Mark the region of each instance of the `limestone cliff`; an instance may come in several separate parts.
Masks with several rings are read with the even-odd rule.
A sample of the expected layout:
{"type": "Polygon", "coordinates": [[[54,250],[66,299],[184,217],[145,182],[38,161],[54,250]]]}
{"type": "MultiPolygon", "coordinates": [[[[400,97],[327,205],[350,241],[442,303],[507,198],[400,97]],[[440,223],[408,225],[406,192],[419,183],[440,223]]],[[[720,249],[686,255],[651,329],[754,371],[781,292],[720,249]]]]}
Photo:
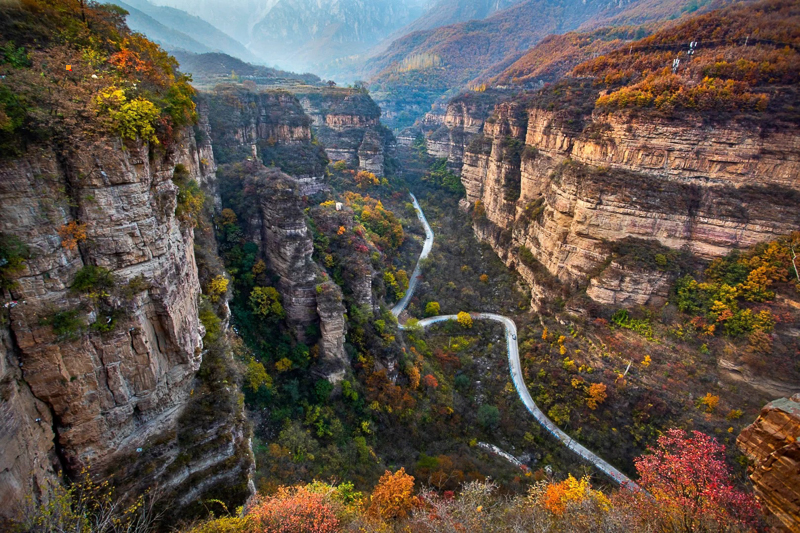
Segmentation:
{"type": "Polygon", "coordinates": [[[750,476],[756,495],[769,513],[775,517],[786,530],[794,532],[800,531],[800,464],[800,444],[796,441],[800,435],[800,395],[796,395],[788,399],[784,398],[773,401],[764,407],[758,419],[751,425],[744,429],[737,439],[737,446],[753,463],[753,470],[750,476]]]}
{"type": "MultiPolygon", "coordinates": [[[[485,122],[495,106],[504,96],[496,91],[490,91],[486,93],[465,93],[449,101],[445,108],[435,108],[424,116],[418,125],[419,133],[424,135],[427,152],[434,157],[447,159],[449,168],[460,174],[463,163],[464,154],[471,142],[482,134],[485,122]]],[[[414,133],[415,128],[411,128],[406,137],[414,133]]]]}
{"type": "Polygon", "coordinates": [[[306,90],[295,89],[294,91],[305,111],[312,120],[312,128],[316,137],[322,144],[330,160],[335,161],[343,160],[354,167],[374,173],[379,176],[384,176],[386,158],[391,155],[393,139],[392,135],[380,122],[381,110],[366,92],[355,89],[333,88],[310,88],[306,90]]]}
{"type": "MultiPolygon", "coordinates": [[[[10,303],[3,327],[3,437],[8,445],[2,447],[3,478],[9,504],[27,492],[37,497],[43,478],[55,478],[53,464],[72,475],[88,465],[96,472],[114,473],[122,465],[133,469],[150,460],[143,452],[156,444],[172,444],[160,460],[159,473],[128,480],[123,487],[136,493],[155,483],[184,492],[187,473],[229,472],[227,483],[246,483],[249,466],[231,463],[234,452],[212,454],[165,473],[162,468],[173,462],[183,446],[175,440],[203,358],[203,327],[198,318],[199,282],[194,258],[192,226],[175,217],[177,187],[171,178],[178,161],[192,162],[190,177],[202,182],[214,172],[206,144],[198,147],[189,128],[172,149],[155,155],[146,144],[89,136],[75,139],[72,149],[47,144],[29,148],[22,157],[0,163],[0,202],[3,206],[0,233],[15,236],[30,249],[30,257],[3,299],[10,303]],[[107,270],[112,284],[75,291],[76,276],[107,270]]],[[[232,436],[231,449],[248,440],[242,421],[227,419],[210,426],[191,426],[199,435],[225,428],[232,436]]],[[[196,498],[220,480],[208,475],[208,483],[193,493],[196,498]]]]}
{"type": "MultiPolygon", "coordinates": [[[[238,168],[239,174],[228,166],[222,168],[222,180],[229,188],[236,188],[237,193],[246,192],[246,200],[235,206],[239,215],[246,218],[245,231],[248,239],[258,245],[259,255],[266,260],[267,269],[277,280],[276,286],[281,295],[287,323],[296,338],[303,342],[311,341],[306,332],[309,326],[319,325],[321,334],[320,345],[322,366],[319,370],[327,377],[334,380],[342,378],[347,363],[344,350],[345,323],[342,291],[336,284],[325,283],[322,270],[313,259],[314,247],[311,233],[307,225],[301,188],[296,179],[273,168],[267,168],[257,162],[246,162],[238,168]]],[[[229,202],[232,195],[223,197],[223,203],[229,202]]]]}
{"type": "MultiPolygon", "coordinates": [[[[665,279],[662,273],[622,272],[618,265],[606,263],[613,256],[611,243],[628,238],[657,241],[669,249],[685,249],[700,257],[711,258],[792,232],[800,222],[795,206],[800,184],[797,179],[800,162],[800,137],[791,130],[760,130],[734,122],[710,126],[700,121],[680,121],[621,114],[595,114],[579,119],[513,102],[499,103],[484,127],[483,136],[475,137],[463,154],[462,178],[469,206],[480,204],[475,223],[478,236],[490,242],[508,265],[518,265],[521,246],[530,251],[534,260],[567,287],[587,286],[592,278],[589,296],[603,302],[632,306],[663,297],[665,279]]],[[[538,282],[528,268],[521,272],[534,287],[538,282]]]]}

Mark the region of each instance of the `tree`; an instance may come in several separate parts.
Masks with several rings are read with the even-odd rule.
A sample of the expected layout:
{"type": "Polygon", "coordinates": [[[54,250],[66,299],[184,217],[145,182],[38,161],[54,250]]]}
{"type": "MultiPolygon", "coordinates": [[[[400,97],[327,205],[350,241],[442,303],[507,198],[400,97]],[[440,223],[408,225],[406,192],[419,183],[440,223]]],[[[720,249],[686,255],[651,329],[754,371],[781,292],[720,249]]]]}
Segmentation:
{"type": "Polygon", "coordinates": [[[402,468],[393,474],[386,470],[373,491],[368,512],[371,516],[386,519],[401,519],[407,517],[412,510],[419,505],[419,500],[414,495],[414,477],[409,475],[402,468]]]}
{"type": "Polygon", "coordinates": [[[431,301],[426,304],[425,311],[426,316],[430,317],[432,316],[436,316],[440,314],[440,304],[435,301],[431,301]]]}
{"type": "Polygon", "coordinates": [[[498,408],[492,405],[486,404],[482,404],[478,410],[477,415],[477,419],[480,425],[484,427],[484,429],[488,430],[496,426],[500,420],[500,413],[498,408]]]}
{"type": "Polygon", "coordinates": [[[333,533],[340,530],[340,522],[336,515],[336,509],[324,495],[311,491],[307,486],[290,488],[284,487],[279,488],[277,494],[256,504],[250,514],[257,526],[254,530],[265,533],[333,533]]]}
{"type": "Polygon", "coordinates": [[[263,364],[253,359],[248,363],[244,378],[245,384],[252,392],[257,392],[262,385],[268,388],[272,388],[272,378],[267,373],[263,364]]]}
{"type": "Polygon", "coordinates": [[[595,410],[599,404],[601,404],[607,399],[607,388],[605,384],[601,383],[594,383],[588,387],[588,392],[587,405],[591,410],[595,410]]]}
{"type": "Polygon", "coordinates": [[[212,302],[216,302],[220,300],[221,297],[227,293],[229,280],[222,275],[218,275],[210,281],[207,290],[209,298],[212,302]]]}
{"type": "Polygon", "coordinates": [[[438,381],[435,376],[431,375],[433,374],[428,374],[423,378],[423,382],[426,387],[435,389],[439,387],[438,381]]]}
{"type": "Polygon", "coordinates": [[[658,504],[654,509],[659,519],[669,531],[695,532],[742,526],[746,528],[755,524],[758,504],[752,497],[734,487],[731,473],[724,459],[724,447],[711,437],[697,431],[688,434],[680,429],[670,429],[658,439],[657,446],[635,460],[635,465],[640,477],[639,483],[649,494],[658,504]]]}
{"type": "Polygon", "coordinates": [[[363,170],[356,173],[355,179],[357,186],[361,189],[368,188],[379,184],[379,181],[375,174],[364,170],[363,170]]]}
{"type": "Polygon", "coordinates": [[[457,318],[458,323],[463,327],[467,329],[472,328],[473,324],[473,320],[470,314],[462,311],[458,313],[457,318]]]}
{"type": "Polygon", "coordinates": [[[550,483],[540,499],[543,506],[552,513],[558,515],[563,515],[568,508],[570,504],[579,504],[588,499],[594,499],[601,507],[607,509],[610,505],[609,501],[602,492],[592,489],[587,475],[578,480],[569,474],[567,479],[559,483],[550,483]]]}
{"type": "Polygon", "coordinates": [[[285,314],[284,308],[281,304],[281,297],[279,292],[273,287],[255,287],[252,291],[249,299],[252,310],[255,314],[264,318],[275,320],[284,318],[285,314]]]}
{"type": "Polygon", "coordinates": [[[75,221],[72,221],[60,227],[58,231],[61,241],[62,247],[68,250],[75,250],[78,243],[87,239],[86,224],[75,221]]]}

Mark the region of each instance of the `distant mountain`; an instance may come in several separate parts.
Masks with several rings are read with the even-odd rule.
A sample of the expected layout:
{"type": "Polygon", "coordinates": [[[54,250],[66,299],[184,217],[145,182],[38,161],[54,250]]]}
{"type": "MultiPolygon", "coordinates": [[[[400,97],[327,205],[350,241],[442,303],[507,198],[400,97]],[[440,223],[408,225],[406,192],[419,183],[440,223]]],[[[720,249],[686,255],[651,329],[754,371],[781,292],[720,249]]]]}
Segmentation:
{"type": "MultiPolygon", "coordinates": [[[[550,34],[558,34],[598,25],[639,24],[646,21],[676,18],[702,7],[730,3],[725,0],[621,0],[615,3],[604,0],[525,0],[479,21],[470,21],[412,33],[396,40],[383,51],[365,61],[359,75],[368,81],[374,98],[383,106],[385,119],[395,128],[405,127],[429,110],[433,102],[457,93],[478,80],[484,80],[501,73],[516,62],[530,49],[550,34]]],[[[551,51],[557,55],[563,52],[556,44],[551,51]]],[[[603,52],[602,47],[596,48],[588,53],[603,52]]],[[[517,77],[521,74],[512,74],[503,79],[517,77]]],[[[584,59],[579,52],[577,58],[584,59]]]]}
{"type": "Polygon", "coordinates": [[[287,86],[292,85],[317,85],[321,83],[320,78],[313,74],[297,74],[272,68],[249,64],[229,55],[221,53],[210,53],[198,54],[177,51],[172,54],[179,61],[181,71],[192,75],[194,86],[213,86],[218,83],[231,81],[233,73],[239,77],[252,77],[258,84],[287,86]]]}
{"type": "Polygon", "coordinates": [[[419,18],[401,30],[404,35],[415,31],[426,30],[472,20],[482,20],[495,13],[519,3],[524,0],[438,0],[419,18]]]}
{"type": "Polygon", "coordinates": [[[114,0],[112,3],[128,11],[128,15],[126,19],[128,26],[134,31],[144,34],[151,40],[157,43],[170,52],[178,50],[184,50],[196,53],[205,53],[213,51],[188,35],[182,32],[169,27],[161,23],[152,17],[124,2],[118,0],[114,0]]]}
{"type": "Polygon", "coordinates": [[[257,59],[244,45],[202,19],[179,9],[154,5],[146,0],[113,0],[112,2],[132,12],[127,21],[131,29],[143,33],[153,40],[157,41],[168,49],[180,49],[198,53],[217,51],[248,61],[257,61],[257,59]],[[192,40],[187,41],[186,37],[192,40]]]}
{"type": "Polygon", "coordinates": [[[279,0],[260,21],[254,25],[250,33],[249,48],[270,63],[275,63],[283,68],[302,69],[314,69],[325,74],[330,64],[338,59],[362,53],[395,31],[417,18],[422,12],[422,3],[403,0],[279,0]]]}

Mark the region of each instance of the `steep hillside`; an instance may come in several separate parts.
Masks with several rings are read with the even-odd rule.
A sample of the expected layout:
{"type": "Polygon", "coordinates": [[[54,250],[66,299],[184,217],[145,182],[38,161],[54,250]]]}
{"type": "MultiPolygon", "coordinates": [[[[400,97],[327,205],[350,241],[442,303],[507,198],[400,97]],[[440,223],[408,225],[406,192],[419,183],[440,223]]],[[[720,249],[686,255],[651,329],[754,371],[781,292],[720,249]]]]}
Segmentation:
{"type": "Polygon", "coordinates": [[[143,33],[160,44],[168,50],[181,49],[196,53],[213,52],[221,52],[238,58],[245,61],[255,61],[256,57],[246,49],[244,45],[223,32],[204,20],[185,11],[169,7],[155,5],[147,0],[128,0],[111,2],[129,11],[136,10],[138,14],[132,13],[127,17],[126,21],[131,29],[143,33]],[[138,13],[143,13],[165,27],[188,36],[198,42],[202,42],[202,47],[192,48],[181,46],[179,42],[172,42],[171,35],[165,35],[152,25],[147,23],[138,13]]]}
{"type": "MultiPolygon", "coordinates": [[[[460,173],[467,194],[463,204],[474,212],[476,232],[531,283],[534,305],[584,292],[591,301],[613,306],[664,305],[679,274],[693,271],[687,264],[669,264],[670,254],[681,250],[702,263],[792,233],[800,222],[793,207],[798,197],[797,71],[798,11],[795,3],[775,1],[728,8],[696,17],[577,66],[564,80],[496,105],[491,113],[474,97],[451,101],[440,128],[427,137],[428,150],[448,159],[451,168],[460,173]],[[645,258],[660,253],[667,262],[658,267],[645,258]],[[690,55],[686,50],[693,38],[700,43],[690,55]],[[675,73],[670,67],[675,56],[682,60],[675,73]]],[[[730,355],[720,358],[720,367],[771,394],[785,394],[791,389],[786,381],[768,379],[730,355]]],[[[785,348],[795,344],[789,329],[782,336],[785,348]]],[[[792,313],[777,300],[773,311],[792,313]]],[[[592,307],[578,298],[573,309],[592,307]]]]}
{"type": "Polygon", "coordinates": [[[518,59],[529,49],[550,34],[574,30],[589,21],[610,20],[624,24],[626,14],[637,13],[629,18],[639,24],[649,20],[662,20],[676,17],[688,11],[684,9],[689,2],[680,1],[652,9],[640,6],[638,0],[611,6],[603,2],[582,2],[538,0],[527,0],[479,21],[473,21],[425,31],[417,31],[395,41],[382,53],[368,60],[364,66],[363,77],[370,80],[370,87],[383,110],[388,124],[397,130],[407,126],[430,109],[431,104],[446,95],[453,95],[463,89],[474,80],[483,80],[499,73],[518,59]]]}
{"type": "Polygon", "coordinates": [[[402,36],[416,31],[432,29],[467,21],[484,19],[493,14],[521,2],[523,0],[438,0],[427,9],[420,17],[400,30],[398,34],[402,36]]]}

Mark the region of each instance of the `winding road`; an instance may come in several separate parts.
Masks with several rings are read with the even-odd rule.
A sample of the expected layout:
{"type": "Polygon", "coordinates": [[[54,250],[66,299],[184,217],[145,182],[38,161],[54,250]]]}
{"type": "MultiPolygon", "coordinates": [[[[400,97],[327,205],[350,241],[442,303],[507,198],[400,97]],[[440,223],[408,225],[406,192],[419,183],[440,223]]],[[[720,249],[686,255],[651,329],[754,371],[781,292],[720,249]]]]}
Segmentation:
{"type": "MultiPolygon", "coordinates": [[[[573,439],[556,425],[534,402],[524,381],[519,355],[516,324],[510,318],[492,313],[473,313],[469,313],[475,320],[489,320],[501,323],[505,329],[510,371],[513,383],[522,402],[540,425],[569,449],[602,472],[618,485],[638,490],[638,485],[620,471],[573,439]]],[[[424,227],[426,236],[422,251],[416,265],[409,283],[409,287],[404,296],[391,311],[394,316],[399,317],[406,308],[418,284],[421,274],[421,261],[429,255],[434,241],[434,234],[415,196],[411,194],[412,201],[419,219],[424,227]]],[[[457,315],[442,315],[419,320],[418,326],[424,328],[439,323],[457,319],[457,315]]],[[[400,329],[406,329],[401,323],[400,329]]]]}

